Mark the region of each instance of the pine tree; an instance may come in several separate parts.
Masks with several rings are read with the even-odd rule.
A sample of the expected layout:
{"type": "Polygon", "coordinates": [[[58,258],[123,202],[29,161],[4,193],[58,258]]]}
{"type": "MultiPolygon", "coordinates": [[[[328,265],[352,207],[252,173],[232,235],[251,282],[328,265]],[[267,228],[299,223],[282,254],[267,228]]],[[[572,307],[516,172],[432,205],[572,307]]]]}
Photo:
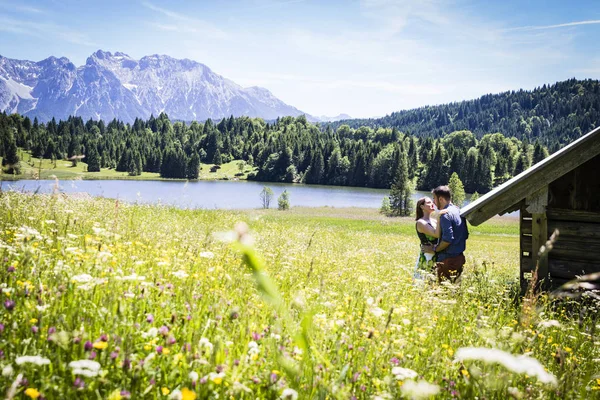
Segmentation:
{"type": "Polygon", "coordinates": [[[451,176],[448,185],[452,194],[452,201],[457,207],[461,208],[466,198],[464,187],[462,182],[455,171],[451,176]]]}
{"type": "Polygon", "coordinates": [[[95,145],[90,145],[88,148],[87,154],[86,155],[85,160],[87,164],[87,171],[90,172],[100,172],[100,158],[97,150],[95,145]]]}
{"type": "Polygon", "coordinates": [[[281,210],[288,210],[290,207],[289,197],[289,193],[285,189],[281,194],[278,199],[278,209],[281,210]]]}
{"type": "Polygon", "coordinates": [[[390,192],[390,206],[392,215],[401,216],[405,216],[410,215],[412,206],[411,203],[411,184],[408,173],[408,165],[406,152],[402,149],[399,153],[399,161],[395,176],[390,192]]]}
{"type": "Polygon", "coordinates": [[[4,171],[9,174],[20,174],[20,160],[18,154],[17,144],[12,132],[8,131],[6,138],[5,151],[5,155],[2,160],[2,166],[5,167],[4,171]]]}
{"type": "Polygon", "coordinates": [[[200,159],[197,153],[194,153],[190,159],[187,166],[186,174],[186,178],[188,179],[192,179],[193,180],[198,179],[200,170],[200,159]]]}

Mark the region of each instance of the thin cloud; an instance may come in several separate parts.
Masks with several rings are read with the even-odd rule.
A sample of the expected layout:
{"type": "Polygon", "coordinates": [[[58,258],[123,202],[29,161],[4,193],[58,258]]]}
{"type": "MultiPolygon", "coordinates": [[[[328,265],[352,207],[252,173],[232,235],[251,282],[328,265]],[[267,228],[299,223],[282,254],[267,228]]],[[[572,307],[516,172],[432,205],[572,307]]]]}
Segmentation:
{"type": "Polygon", "coordinates": [[[223,39],[228,37],[227,33],[208,22],[204,20],[193,18],[183,14],[167,9],[155,5],[147,2],[140,3],[145,7],[178,22],[178,25],[164,24],[154,24],[158,29],[178,32],[183,33],[196,33],[209,36],[216,39],[223,39]]]}
{"type": "Polygon", "coordinates": [[[98,44],[92,41],[87,35],[53,23],[42,23],[22,20],[9,17],[0,17],[0,31],[26,35],[45,39],[52,38],[56,38],[63,41],[90,47],[98,47],[98,44]]]}
{"type": "Polygon", "coordinates": [[[17,5],[0,1],[0,8],[10,11],[17,12],[21,12],[33,14],[39,14],[44,13],[44,10],[34,7],[23,4],[19,5],[17,5]]]}
{"type": "Polygon", "coordinates": [[[542,30],[562,28],[569,27],[585,25],[591,25],[600,24],[600,20],[587,20],[583,21],[578,21],[566,23],[552,25],[540,26],[527,26],[505,29],[504,32],[513,31],[529,31],[542,30]]]}

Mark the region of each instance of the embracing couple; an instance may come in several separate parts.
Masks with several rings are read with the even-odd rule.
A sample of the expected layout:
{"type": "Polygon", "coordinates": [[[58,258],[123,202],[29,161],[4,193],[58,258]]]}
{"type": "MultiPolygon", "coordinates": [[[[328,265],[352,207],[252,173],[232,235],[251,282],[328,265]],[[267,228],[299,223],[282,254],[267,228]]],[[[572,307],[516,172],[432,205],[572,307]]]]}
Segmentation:
{"type": "Polygon", "coordinates": [[[465,262],[464,252],[466,247],[466,241],[468,237],[468,230],[466,220],[461,217],[459,208],[451,202],[451,192],[448,186],[440,186],[432,191],[433,199],[425,197],[418,200],[416,208],[416,230],[421,243],[421,251],[415,267],[415,278],[422,278],[429,274],[437,275],[438,283],[445,279],[455,283],[462,273],[465,262]]]}

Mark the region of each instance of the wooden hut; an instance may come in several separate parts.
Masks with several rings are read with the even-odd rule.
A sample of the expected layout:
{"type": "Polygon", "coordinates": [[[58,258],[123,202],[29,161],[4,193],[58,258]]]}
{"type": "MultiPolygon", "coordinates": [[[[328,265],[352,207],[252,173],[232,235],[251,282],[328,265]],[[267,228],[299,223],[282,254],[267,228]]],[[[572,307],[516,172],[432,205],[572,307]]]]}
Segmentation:
{"type": "Polygon", "coordinates": [[[600,272],[600,127],[592,131],[478,199],[464,208],[461,213],[471,224],[477,226],[495,215],[520,210],[520,280],[522,292],[526,289],[535,267],[539,263],[538,278],[542,283],[542,288],[548,290],[553,289],[578,276],[594,272],[600,272]],[[540,256],[539,250],[556,228],[559,232],[559,238],[550,252],[540,256]]]}

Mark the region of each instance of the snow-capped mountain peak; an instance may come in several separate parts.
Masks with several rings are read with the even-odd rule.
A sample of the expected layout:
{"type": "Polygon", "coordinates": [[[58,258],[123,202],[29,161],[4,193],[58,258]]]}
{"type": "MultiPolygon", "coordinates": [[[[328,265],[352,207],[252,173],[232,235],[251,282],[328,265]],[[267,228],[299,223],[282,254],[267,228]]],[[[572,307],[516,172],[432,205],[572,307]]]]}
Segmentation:
{"type": "Polygon", "coordinates": [[[218,119],[232,115],[237,116],[243,115],[271,119],[287,115],[296,116],[304,114],[299,110],[282,102],[266,89],[258,87],[244,88],[214,72],[206,65],[187,59],[177,59],[164,55],[149,55],[136,60],[124,53],[98,50],[88,57],[84,65],[76,67],[66,58],[51,57],[38,62],[15,60],[0,56],[0,110],[38,117],[42,122],[53,117],[64,119],[70,115],[77,115],[85,118],[112,120],[116,118],[130,123],[136,118],[146,118],[164,111],[172,118],[187,121],[193,120],[218,119]]]}

